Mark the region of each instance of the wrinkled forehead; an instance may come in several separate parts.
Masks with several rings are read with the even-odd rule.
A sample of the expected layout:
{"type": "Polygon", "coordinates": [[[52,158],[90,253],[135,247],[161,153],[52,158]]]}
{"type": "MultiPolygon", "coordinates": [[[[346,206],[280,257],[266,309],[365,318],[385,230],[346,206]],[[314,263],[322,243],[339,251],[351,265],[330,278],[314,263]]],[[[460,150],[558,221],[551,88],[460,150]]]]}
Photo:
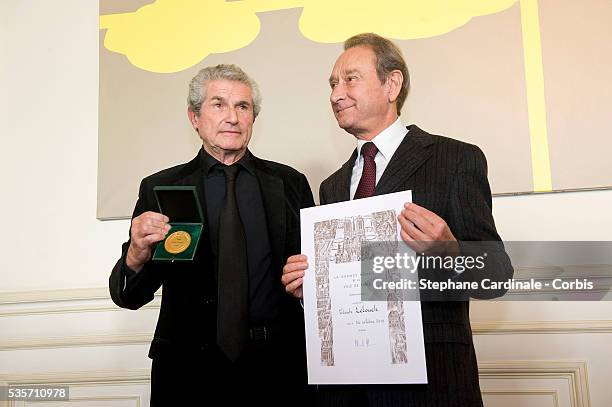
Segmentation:
{"type": "Polygon", "coordinates": [[[353,72],[361,72],[372,71],[376,69],[376,56],[370,47],[366,46],[357,46],[348,49],[339,56],[332,70],[331,77],[329,78],[336,78],[340,76],[344,76],[353,72]]]}
{"type": "Polygon", "coordinates": [[[225,99],[245,101],[252,104],[252,91],[249,85],[239,81],[227,80],[225,79],[209,80],[205,85],[206,87],[206,99],[220,98],[225,99]]]}

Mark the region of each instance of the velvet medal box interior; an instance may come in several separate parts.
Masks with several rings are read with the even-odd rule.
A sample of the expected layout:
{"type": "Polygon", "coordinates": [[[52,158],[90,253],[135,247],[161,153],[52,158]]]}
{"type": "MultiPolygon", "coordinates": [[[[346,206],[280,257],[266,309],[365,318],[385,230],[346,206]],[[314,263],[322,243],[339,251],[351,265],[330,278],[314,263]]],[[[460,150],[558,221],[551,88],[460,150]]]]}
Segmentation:
{"type": "Polygon", "coordinates": [[[203,229],[203,218],[202,211],[195,186],[155,186],[154,191],[160,212],[168,217],[171,228],[164,240],[158,243],[153,256],[154,261],[189,261],[193,260],[203,229]]]}

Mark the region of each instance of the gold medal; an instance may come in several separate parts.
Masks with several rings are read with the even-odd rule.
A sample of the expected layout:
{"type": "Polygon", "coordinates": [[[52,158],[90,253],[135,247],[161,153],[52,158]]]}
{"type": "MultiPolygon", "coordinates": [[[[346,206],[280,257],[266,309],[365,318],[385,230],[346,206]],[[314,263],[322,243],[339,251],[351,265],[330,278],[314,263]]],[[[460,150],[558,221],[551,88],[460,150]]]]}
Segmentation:
{"type": "Polygon", "coordinates": [[[164,243],[164,247],[167,252],[171,254],[178,254],[183,252],[188,249],[191,243],[191,238],[190,234],[184,231],[177,231],[168,236],[164,243]]]}

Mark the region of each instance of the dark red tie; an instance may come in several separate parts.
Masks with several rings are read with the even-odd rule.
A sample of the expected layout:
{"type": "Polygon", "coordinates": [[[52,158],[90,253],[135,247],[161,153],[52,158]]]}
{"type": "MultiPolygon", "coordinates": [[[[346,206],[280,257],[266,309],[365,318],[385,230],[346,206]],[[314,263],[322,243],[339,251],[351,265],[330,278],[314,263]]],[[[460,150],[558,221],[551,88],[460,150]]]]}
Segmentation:
{"type": "Polygon", "coordinates": [[[362,146],[361,151],[364,161],[362,175],[353,199],[357,199],[369,197],[373,195],[376,183],[376,164],[374,160],[378,150],[373,142],[367,142],[362,146]]]}

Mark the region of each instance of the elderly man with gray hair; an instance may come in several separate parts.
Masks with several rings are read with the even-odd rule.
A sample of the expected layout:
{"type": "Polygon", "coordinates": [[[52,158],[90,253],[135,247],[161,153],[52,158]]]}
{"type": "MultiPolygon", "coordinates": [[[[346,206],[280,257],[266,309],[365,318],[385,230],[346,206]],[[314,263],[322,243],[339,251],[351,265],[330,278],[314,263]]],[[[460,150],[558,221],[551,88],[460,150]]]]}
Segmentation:
{"type": "MultiPolygon", "coordinates": [[[[281,404],[283,394],[299,394],[306,388],[305,357],[295,358],[295,349],[304,349],[303,317],[299,302],[285,293],[281,280],[282,268],[288,256],[300,250],[299,209],[315,205],[306,176],[287,166],[255,157],[247,148],[255,119],[261,110],[261,97],[257,84],[235,65],[218,65],[202,69],[190,82],[187,111],[190,122],[202,141],[202,148],[190,162],[160,171],[143,179],[132,219],[129,240],[123,244],[121,257],[112,270],[109,283],[112,300],[122,308],[138,309],[152,300],[156,291],[163,286],[159,318],[149,353],[152,362],[151,381],[151,406],[165,406],[217,399],[230,406],[246,396],[255,405],[281,404]],[[194,253],[186,260],[156,258],[158,245],[171,254],[191,245],[191,238],[181,231],[169,233],[177,222],[183,222],[181,208],[193,207],[192,202],[201,202],[202,235],[190,249],[194,253]],[[170,199],[165,211],[159,201],[160,186],[163,191],[193,191],[191,202],[170,199]]],[[[298,402],[306,402],[305,397],[297,397],[298,402]]]]}

